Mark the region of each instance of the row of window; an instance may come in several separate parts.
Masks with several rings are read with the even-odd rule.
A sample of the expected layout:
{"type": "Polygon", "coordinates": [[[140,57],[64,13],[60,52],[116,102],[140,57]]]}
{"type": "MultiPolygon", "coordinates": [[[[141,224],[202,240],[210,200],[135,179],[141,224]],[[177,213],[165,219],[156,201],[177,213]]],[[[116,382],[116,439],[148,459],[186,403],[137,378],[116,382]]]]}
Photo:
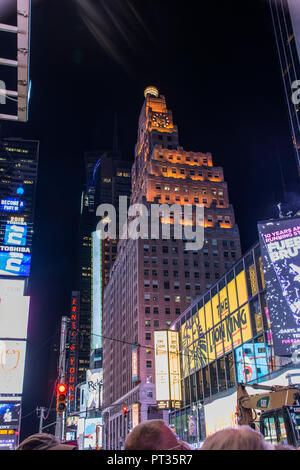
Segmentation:
{"type": "MultiPolygon", "coordinates": [[[[146,306],[145,309],[145,314],[147,315],[151,314],[151,308],[150,306],[146,306]]],[[[159,308],[160,307],[153,307],[153,314],[158,315],[160,313],[159,308]]],[[[175,308],[175,313],[176,315],[180,315],[181,311],[180,312],[180,308],[175,308]]],[[[165,314],[171,314],[171,312],[170,308],[165,308],[165,314]]]]}
{"type": "MultiPolygon", "coordinates": [[[[198,176],[202,177],[204,176],[203,171],[194,169],[188,170],[181,168],[171,168],[171,174],[176,174],[188,176],[188,175],[193,176],[198,176]]],[[[207,173],[207,177],[209,178],[220,179],[221,175],[217,172],[213,172],[209,171],[207,173]]],[[[168,168],[166,167],[162,167],[162,173],[168,173],[168,168]]]]}
{"type": "MultiPolygon", "coordinates": [[[[175,192],[180,192],[181,188],[184,193],[189,193],[189,191],[194,192],[192,193],[199,194],[197,193],[201,191],[200,190],[199,188],[194,188],[175,186],[174,189],[175,192]]],[[[224,193],[222,189],[218,189],[218,190],[214,188],[209,191],[207,188],[202,188],[201,193],[204,195],[209,193],[210,191],[212,195],[224,196],[224,193]]],[[[170,191],[173,189],[171,185],[165,184],[167,185],[156,184],[155,188],[158,190],[164,189],[164,191],[170,191]]]]}
{"type": "MultiPolygon", "coordinates": [[[[151,293],[145,293],[144,295],[144,299],[145,301],[149,301],[151,300],[158,303],[159,299],[158,295],[153,295],[151,299],[151,293]]],[[[183,300],[180,295],[176,295],[174,296],[174,300],[176,303],[180,303],[182,299],[183,300]]],[[[163,298],[165,302],[170,302],[171,300],[171,296],[167,294],[165,294],[163,298]]],[[[190,296],[186,296],[185,299],[186,303],[190,303],[192,299],[190,296]]]]}
{"type": "MultiPolygon", "coordinates": [[[[197,157],[193,156],[194,157],[187,156],[183,156],[177,155],[176,158],[177,161],[183,161],[181,160],[188,162],[199,163],[205,165],[209,164],[208,163],[208,159],[205,157],[200,158],[200,162],[199,159],[197,157]]],[[[170,154],[169,156],[168,154],[168,160],[173,161],[173,156],[175,161],[175,155],[170,154]]],[[[164,159],[164,155],[160,154],[159,154],[158,158],[160,159],[164,159]]],[[[171,137],[170,139],[168,135],[168,140],[171,141],[171,137]]]]}

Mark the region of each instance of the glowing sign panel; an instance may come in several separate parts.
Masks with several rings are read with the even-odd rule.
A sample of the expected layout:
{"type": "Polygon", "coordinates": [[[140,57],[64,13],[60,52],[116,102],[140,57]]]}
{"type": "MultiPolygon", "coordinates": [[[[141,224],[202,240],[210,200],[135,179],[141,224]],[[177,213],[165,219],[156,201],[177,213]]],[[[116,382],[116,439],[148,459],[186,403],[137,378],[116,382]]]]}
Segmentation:
{"type": "Polygon", "coordinates": [[[300,341],[300,218],[289,218],[272,221],[259,222],[258,227],[262,256],[267,296],[275,354],[279,355],[288,355],[293,353],[293,344],[300,341]]]}
{"type": "Polygon", "coordinates": [[[27,337],[28,316],[29,312],[29,303],[30,297],[24,296],[10,296],[6,297],[0,297],[0,338],[13,338],[26,339],[27,337]]]}
{"type": "Polygon", "coordinates": [[[30,272],[31,255],[26,253],[18,252],[14,252],[0,252],[0,275],[23,276],[29,276],[30,272]]]}

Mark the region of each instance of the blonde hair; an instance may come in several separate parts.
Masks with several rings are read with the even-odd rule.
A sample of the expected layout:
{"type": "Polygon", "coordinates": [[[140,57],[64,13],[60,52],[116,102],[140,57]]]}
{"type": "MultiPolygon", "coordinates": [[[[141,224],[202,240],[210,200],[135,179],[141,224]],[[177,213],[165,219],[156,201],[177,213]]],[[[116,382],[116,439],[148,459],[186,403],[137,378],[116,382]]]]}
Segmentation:
{"type": "Polygon", "coordinates": [[[201,449],[202,450],[274,450],[274,446],[265,441],[262,434],[259,432],[246,425],[243,425],[236,428],[228,428],[218,431],[212,435],[207,437],[201,449]]]}
{"type": "Polygon", "coordinates": [[[134,427],[127,437],[125,441],[124,450],[154,450],[159,449],[162,441],[162,433],[165,428],[169,429],[164,421],[159,419],[142,422],[134,427]]]}

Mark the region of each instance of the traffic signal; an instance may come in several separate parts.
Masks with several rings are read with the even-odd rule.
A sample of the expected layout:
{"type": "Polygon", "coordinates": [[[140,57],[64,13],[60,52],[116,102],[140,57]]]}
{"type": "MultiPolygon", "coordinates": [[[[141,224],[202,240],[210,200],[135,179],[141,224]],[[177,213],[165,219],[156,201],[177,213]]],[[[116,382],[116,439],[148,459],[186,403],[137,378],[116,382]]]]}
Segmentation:
{"type": "Polygon", "coordinates": [[[56,409],[59,414],[62,414],[65,410],[66,412],[67,404],[67,388],[65,384],[64,383],[60,383],[57,387],[57,404],[56,409]]]}
{"type": "Polygon", "coordinates": [[[123,406],[123,418],[126,418],[128,409],[127,406],[123,406]]]}

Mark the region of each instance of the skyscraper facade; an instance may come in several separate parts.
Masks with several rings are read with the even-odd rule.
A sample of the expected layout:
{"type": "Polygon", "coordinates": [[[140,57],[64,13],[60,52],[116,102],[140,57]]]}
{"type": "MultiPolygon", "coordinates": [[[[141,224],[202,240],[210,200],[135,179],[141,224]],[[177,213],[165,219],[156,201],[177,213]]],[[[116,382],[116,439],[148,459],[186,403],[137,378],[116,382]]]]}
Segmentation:
{"type": "Polygon", "coordinates": [[[275,37],[283,83],[285,96],[287,105],[293,143],[295,150],[298,173],[300,178],[300,118],[299,114],[300,106],[300,11],[300,5],[298,0],[270,0],[270,5],[275,37]]]}
{"type": "MultiPolygon", "coordinates": [[[[132,189],[131,204],[144,204],[150,213],[152,204],[190,206],[204,205],[204,249],[187,250],[185,238],[177,239],[172,231],[171,237],[127,239],[119,240],[117,256],[104,292],[103,309],[103,359],[104,405],[106,409],[105,448],[117,449],[122,447],[127,432],[137,423],[152,418],[167,417],[166,413],[156,408],[153,332],[158,329],[167,328],[185,310],[192,300],[203,292],[231,266],[241,253],[239,233],[235,220],[233,208],[229,202],[227,185],[225,181],[222,168],[213,166],[212,155],[208,153],[186,151],[179,145],[178,130],[173,121],[172,113],[167,107],[165,97],[161,95],[155,87],[148,87],[145,91],[145,98],[139,118],[137,143],[135,147],[135,158],[132,170],[132,189]],[[122,418],[122,408],[125,403],[128,407],[128,417],[122,418]]],[[[168,221],[172,226],[173,222],[171,213],[168,221]]],[[[161,224],[168,219],[162,218],[161,224]]]]}

